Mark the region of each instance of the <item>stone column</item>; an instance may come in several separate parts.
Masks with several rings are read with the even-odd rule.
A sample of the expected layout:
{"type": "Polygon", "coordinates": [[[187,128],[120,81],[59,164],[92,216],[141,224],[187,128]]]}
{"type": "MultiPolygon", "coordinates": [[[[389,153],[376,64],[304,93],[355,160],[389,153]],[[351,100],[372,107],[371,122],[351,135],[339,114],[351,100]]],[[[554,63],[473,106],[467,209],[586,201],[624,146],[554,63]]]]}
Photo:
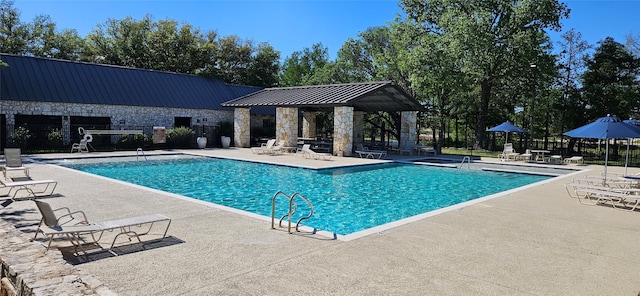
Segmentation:
{"type": "Polygon", "coordinates": [[[334,155],[341,157],[342,156],[351,156],[353,148],[354,115],[353,107],[347,107],[334,107],[334,117],[333,150],[334,155]]]}
{"type": "Polygon", "coordinates": [[[15,114],[13,113],[7,113],[6,116],[6,127],[7,127],[6,131],[7,135],[6,133],[7,142],[9,142],[9,138],[14,134],[14,129],[16,128],[15,123],[15,114]]]}
{"type": "MultiPolygon", "coordinates": [[[[353,147],[358,147],[358,144],[363,144],[364,142],[364,120],[365,112],[361,111],[354,111],[353,124],[353,147]]],[[[352,149],[355,150],[357,149],[352,149]]]]}
{"type": "Polygon", "coordinates": [[[66,146],[67,145],[71,142],[71,135],[70,120],[70,116],[66,115],[62,115],[62,130],[63,142],[66,146]]]}
{"type": "Polygon", "coordinates": [[[404,150],[413,151],[416,142],[417,111],[402,111],[401,114],[401,130],[399,148],[400,150],[404,150]]]}
{"type": "Polygon", "coordinates": [[[234,143],[236,147],[242,147],[246,148],[250,147],[250,108],[234,108],[234,143]]]}
{"type": "Polygon", "coordinates": [[[316,112],[310,111],[306,111],[308,112],[303,112],[302,131],[302,137],[307,138],[315,138],[316,136],[316,112]]]}
{"type": "Polygon", "coordinates": [[[285,141],[285,146],[293,147],[297,145],[298,133],[298,108],[292,108],[276,107],[276,138],[279,142],[281,140],[285,141]]]}

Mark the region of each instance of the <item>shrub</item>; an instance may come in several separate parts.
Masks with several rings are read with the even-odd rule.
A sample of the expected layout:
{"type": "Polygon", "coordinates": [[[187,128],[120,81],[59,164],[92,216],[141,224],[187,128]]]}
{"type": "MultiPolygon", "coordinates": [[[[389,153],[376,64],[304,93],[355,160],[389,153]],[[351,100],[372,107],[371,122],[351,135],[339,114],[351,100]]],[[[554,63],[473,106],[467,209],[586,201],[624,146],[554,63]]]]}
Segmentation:
{"type": "Polygon", "coordinates": [[[9,140],[10,145],[20,148],[25,149],[29,146],[29,143],[32,136],[30,130],[25,126],[20,126],[16,128],[15,128],[13,133],[10,137],[9,140]]]}
{"type": "Polygon", "coordinates": [[[47,145],[52,148],[59,148],[63,146],[63,138],[62,131],[59,129],[54,129],[48,133],[47,136],[47,145]]]}
{"type": "Polygon", "coordinates": [[[166,146],[169,148],[190,148],[194,142],[195,136],[195,132],[191,129],[187,127],[177,127],[179,128],[170,129],[166,131],[166,146]]]}
{"type": "Polygon", "coordinates": [[[152,140],[150,136],[142,134],[128,134],[130,135],[125,135],[121,137],[116,144],[117,149],[127,150],[132,149],[130,150],[149,146],[152,144],[152,140]]]}

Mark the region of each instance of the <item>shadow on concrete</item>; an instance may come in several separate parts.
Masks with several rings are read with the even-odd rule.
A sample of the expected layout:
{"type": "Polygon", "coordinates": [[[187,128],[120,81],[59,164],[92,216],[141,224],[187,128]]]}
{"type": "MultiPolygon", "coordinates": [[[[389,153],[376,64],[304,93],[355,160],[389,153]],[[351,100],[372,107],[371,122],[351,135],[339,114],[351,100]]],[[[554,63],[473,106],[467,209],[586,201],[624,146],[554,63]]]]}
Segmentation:
{"type": "Polygon", "coordinates": [[[130,244],[115,246],[110,249],[103,248],[99,245],[92,243],[87,243],[82,245],[82,248],[86,251],[86,255],[75,255],[73,246],[58,247],[64,258],[69,264],[76,265],[108,258],[130,254],[142,251],[146,251],[185,243],[185,241],[172,236],[168,236],[163,239],[159,239],[143,241],[142,243],[138,242],[130,244]]]}

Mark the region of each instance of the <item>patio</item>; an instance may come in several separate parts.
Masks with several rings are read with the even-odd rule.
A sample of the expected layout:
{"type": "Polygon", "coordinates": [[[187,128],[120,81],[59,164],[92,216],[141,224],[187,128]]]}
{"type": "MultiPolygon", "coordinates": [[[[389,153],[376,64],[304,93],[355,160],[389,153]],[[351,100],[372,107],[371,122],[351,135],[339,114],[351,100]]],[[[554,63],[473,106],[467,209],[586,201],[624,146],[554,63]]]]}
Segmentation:
{"type": "MultiPolygon", "coordinates": [[[[636,295],[640,289],[640,259],[635,255],[640,241],[640,213],[622,211],[600,206],[584,206],[568,196],[563,185],[570,180],[560,178],[454,211],[448,212],[350,241],[341,241],[318,235],[289,235],[285,231],[271,230],[267,220],[224,210],[211,204],[126,184],[50,165],[28,164],[33,179],[56,179],[59,183],[57,191],[64,196],[46,199],[54,207],[66,206],[86,211],[91,220],[103,220],[160,212],[173,220],[168,235],[182,242],[165,246],[79,264],[74,267],[93,276],[120,295],[277,295],[286,294],[389,295],[509,295],[518,294],[541,295],[636,295]]],[[[189,153],[317,167],[384,161],[349,157],[333,158],[329,161],[305,159],[295,155],[268,156],[251,154],[250,149],[185,150],[189,153]]],[[[2,217],[23,231],[32,234],[40,218],[32,202],[16,202],[1,210],[2,217]]],[[[602,166],[585,166],[582,175],[595,174],[602,170],[602,166]]],[[[623,172],[622,167],[609,167],[610,172],[623,172]]],[[[63,153],[46,157],[71,156],[63,153]]],[[[630,169],[630,173],[638,173],[640,169],[630,169]]]]}

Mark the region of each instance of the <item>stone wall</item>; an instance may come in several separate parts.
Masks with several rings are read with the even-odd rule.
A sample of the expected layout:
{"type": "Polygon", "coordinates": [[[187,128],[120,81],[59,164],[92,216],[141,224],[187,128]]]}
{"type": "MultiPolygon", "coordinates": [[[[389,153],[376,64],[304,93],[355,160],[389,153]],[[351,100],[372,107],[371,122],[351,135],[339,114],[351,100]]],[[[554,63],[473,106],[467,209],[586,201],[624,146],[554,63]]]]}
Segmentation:
{"type": "Polygon", "coordinates": [[[0,219],[0,275],[2,286],[0,295],[34,296],[55,295],[73,296],[78,295],[91,295],[112,296],[116,294],[94,277],[77,269],[64,261],[60,252],[55,249],[45,252],[46,248],[42,243],[30,241],[34,234],[21,232],[8,222],[0,219]]]}
{"type": "MultiPolygon", "coordinates": [[[[110,117],[112,129],[141,129],[146,126],[145,133],[151,134],[152,126],[163,126],[168,129],[174,127],[174,117],[192,117],[191,126],[203,121],[210,125],[217,125],[222,121],[233,122],[234,115],[232,110],[217,110],[152,107],[117,105],[109,105],[62,103],[0,100],[0,111],[6,115],[7,127],[15,126],[15,114],[32,115],[63,116],[63,139],[67,145],[70,140],[70,133],[77,132],[70,130],[68,116],[99,117],[110,117]]],[[[11,128],[7,128],[7,133],[13,132],[11,128]]]]}

